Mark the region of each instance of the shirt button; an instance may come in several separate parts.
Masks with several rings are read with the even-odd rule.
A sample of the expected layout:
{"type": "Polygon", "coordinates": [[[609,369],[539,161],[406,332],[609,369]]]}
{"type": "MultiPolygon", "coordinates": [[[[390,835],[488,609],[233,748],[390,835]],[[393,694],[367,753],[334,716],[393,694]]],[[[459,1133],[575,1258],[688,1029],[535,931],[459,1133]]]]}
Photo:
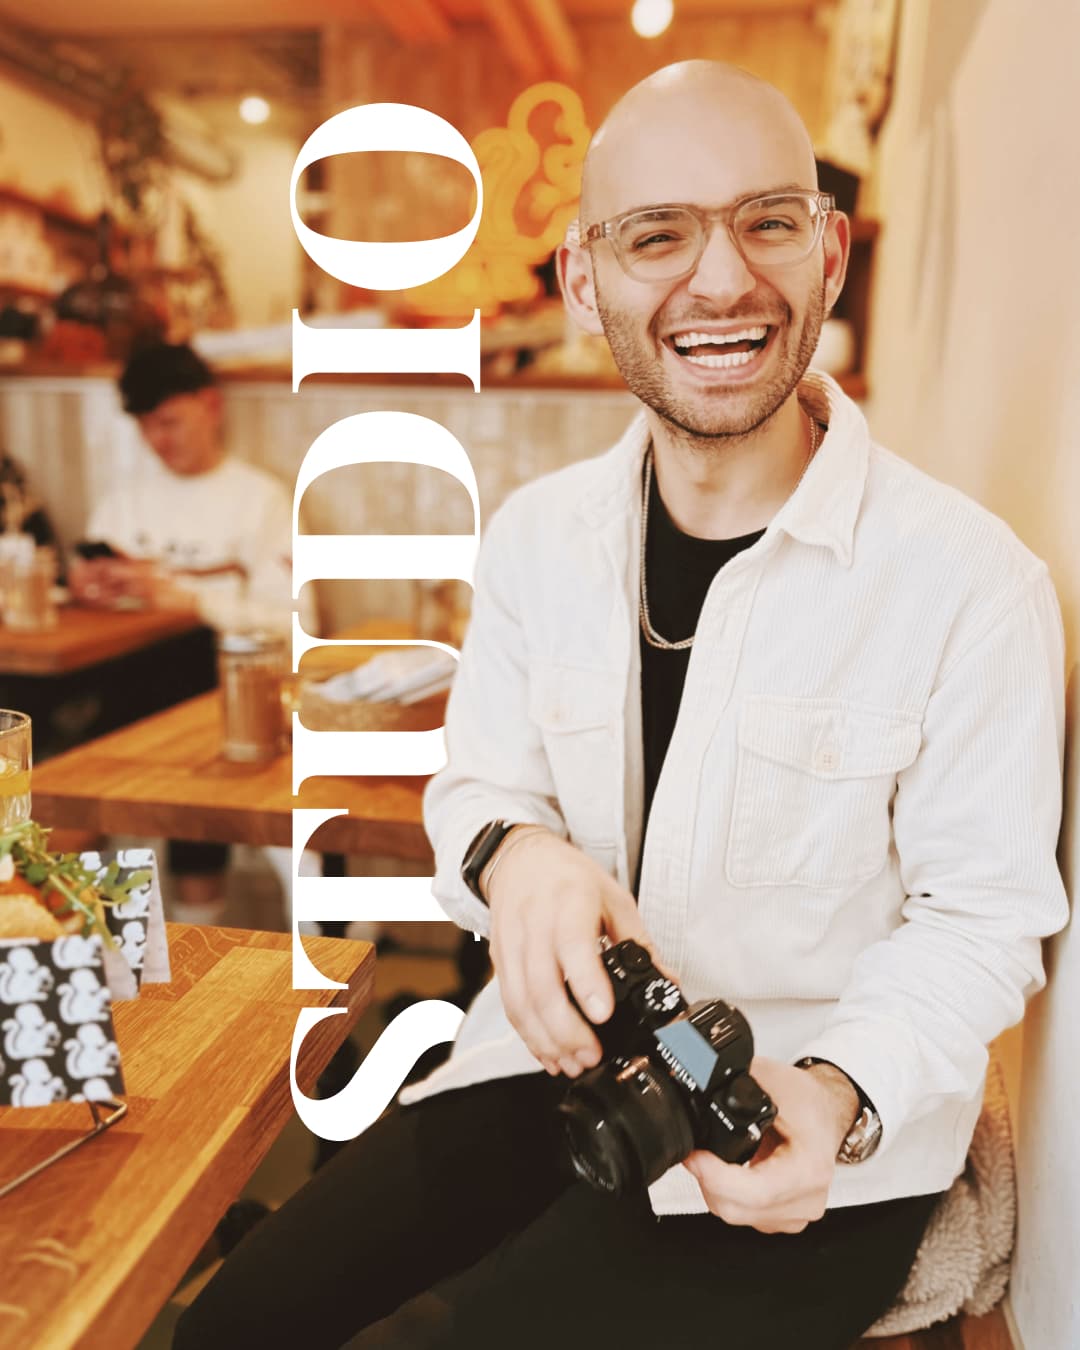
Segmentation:
{"type": "Polygon", "coordinates": [[[834,746],[825,746],[818,749],[815,755],[814,767],[821,771],[828,771],[836,768],[840,758],[834,746]]]}

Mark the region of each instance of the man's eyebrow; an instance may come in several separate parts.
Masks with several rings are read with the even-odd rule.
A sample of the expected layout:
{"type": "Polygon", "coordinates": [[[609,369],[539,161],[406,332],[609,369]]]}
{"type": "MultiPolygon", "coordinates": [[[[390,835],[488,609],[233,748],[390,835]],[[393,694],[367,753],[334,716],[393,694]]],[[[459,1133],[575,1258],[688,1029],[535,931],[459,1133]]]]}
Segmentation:
{"type": "MultiPolygon", "coordinates": [[[[804,186],[795,181],[781,184],[749,190],[721,205],[730,207],[761,197],[780,195],[790,192],[816,192],[820,189],[804,186]]],[[[627,215],[635,211],[655,209],[678,205],[691,205],[692,203],[684,202],[666,201],[641,203],[627,208],[616,214],[620,216],[627,215]]]]}

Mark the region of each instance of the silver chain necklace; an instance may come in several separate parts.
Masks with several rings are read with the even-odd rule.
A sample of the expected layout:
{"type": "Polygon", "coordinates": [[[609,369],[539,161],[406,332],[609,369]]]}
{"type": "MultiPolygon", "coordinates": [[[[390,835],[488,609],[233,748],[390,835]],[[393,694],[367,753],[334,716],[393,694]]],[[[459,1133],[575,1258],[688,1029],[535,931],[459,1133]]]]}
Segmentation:
{"type": "MultiPolygon", "coordinates": [[[[641,630],[647,643],[654,648],[670,651],[686,650],[692,647],[695,634],[672,644],[653,629],[649,614],[646,578],[646,547],[649,503],[652,473],[652,448],[651,443],[646,452],[644,478],[640,554],[640,590],[639,613],[641,630]]],[[[818,448],[819,429],[817,421],[804,411],[808,421],[810,440],[808,454],[798,481],[795,486],[799,486],[818,448]]]]}

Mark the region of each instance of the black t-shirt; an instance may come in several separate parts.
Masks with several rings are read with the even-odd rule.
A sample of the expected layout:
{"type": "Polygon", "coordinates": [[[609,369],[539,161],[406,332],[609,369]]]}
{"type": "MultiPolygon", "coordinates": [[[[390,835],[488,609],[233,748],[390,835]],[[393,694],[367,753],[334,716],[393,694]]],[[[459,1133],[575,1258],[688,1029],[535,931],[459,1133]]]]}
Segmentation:
{"type": "MultiPolygon", "coordinates": [[[[714,576],[728,561],[762,537],[764,529],[737,538],[720,540],[702,539],[684,534],[672,521],[660,497],[654,473],[651,480],[646,543],[646,583],[651,629],[670,643],[694,635],[704,600],[714,576]]],[[[640,632],[639,637],[641,653],[641,683],[644,762],[644,792],[643,841],[657,784],[675,724],[692,649],[670,651],[653,647],[640,632]]]]}

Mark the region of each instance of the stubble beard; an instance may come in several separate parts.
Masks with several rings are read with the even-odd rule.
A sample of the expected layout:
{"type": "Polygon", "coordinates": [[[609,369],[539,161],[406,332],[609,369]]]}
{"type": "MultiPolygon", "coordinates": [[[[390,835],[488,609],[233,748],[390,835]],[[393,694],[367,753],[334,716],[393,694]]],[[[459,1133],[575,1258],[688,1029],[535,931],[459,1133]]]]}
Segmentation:
{"type": "MultiPolygon", "coordinates": [[[[786,305],[783,321],[788,346],[780,355],[779,367],[764,387],[756,390],[737,388],[712,396],[702,393],[693,400],[677,395],[664,375],[664,368],[651,344],[659,339],[636,337],[633,321],[606,304],[601,294],[597,295],[599,313],[615,363],[630,391],[665,422],[676,438],[695,443],[747,438],[766,425],[794,392],[808,367],[816,350],[825,313],[825,288],[823,278],[815,287],[807,306],[805,318],[792,346],[791,310],[786,305]]],[[[685,326],[690,329],[694,321],[708,322],[722,316],[696,314],[687,319],[685,326]]],[[[730,321],[743,316],[729,313],[721,317],[730,321]]]]}

